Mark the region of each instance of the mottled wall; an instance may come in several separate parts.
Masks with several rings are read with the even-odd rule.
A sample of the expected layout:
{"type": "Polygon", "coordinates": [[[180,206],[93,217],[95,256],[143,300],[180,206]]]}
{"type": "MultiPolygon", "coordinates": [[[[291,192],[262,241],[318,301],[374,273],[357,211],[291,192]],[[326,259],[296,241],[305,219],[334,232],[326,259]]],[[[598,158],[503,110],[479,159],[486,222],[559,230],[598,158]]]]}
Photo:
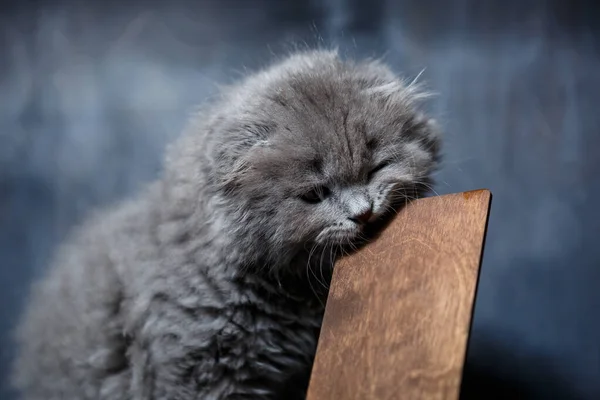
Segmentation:
{"type": "MultiPolygon", "coordinates": [[[[490,398],[490,393],[509,398],[599,399],[600,391],[600,248],[596,243],[600,231],[600,189],[600,53],[599,14],[592,2],[417,0],[246,1],[212,0],[163,2],[161,6],[129,2],[87,2],[14,1],[0,5],[0,305],[0,377],[4,377],[12,349],[8,337],[32,277],[44,269],[55,245],[88,209],[122,198],[156,175],[163,146],[179,132],[193,106],[217,91],[215,84],[230,81],[296,45],[337,44],[347,55],[381,55],[410,78],[426,68],[421,77],[440,95],[433,105],[447,131],[446,164],[437,177],[439,194],[488,186],[495,195],[478,298],[464,393],[466,398],[490,398]]],[[[0,399],[11,399],[8,391],[0,384],[0,399]]]]}

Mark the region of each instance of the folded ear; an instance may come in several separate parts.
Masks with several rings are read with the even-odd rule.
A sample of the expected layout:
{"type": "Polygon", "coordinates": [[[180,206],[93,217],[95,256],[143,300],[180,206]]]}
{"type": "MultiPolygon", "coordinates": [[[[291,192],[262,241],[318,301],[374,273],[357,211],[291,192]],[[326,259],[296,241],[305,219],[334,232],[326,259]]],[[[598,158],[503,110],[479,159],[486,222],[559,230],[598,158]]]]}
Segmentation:
{"type": "Polygon", "coordinates": [[[423,144],[427,151],[431,154],[432,160],[434,164],[433,168],[434,170],[438,168],[441,161],[442,156],[441,152],[442,142],[442,131],[439,125],[435,119],[427,118],[424,127],[424,137],[423,144]]]}
{"type": "Polygon", "coordinates": [[[221,189],[227,193],[233,192],[239,189],[245,182],[256,177],[252,174],[255,170],[256,162],[264,150],[268,148],[270,144],[268,140],[259,140],[250,145],[246,142],[236,149],[231,149],[234,154],[230,153],[229,157],[224,157],[219,163],[219,171],[218,184],[221,189]]]}
{"type": "Polygon", "coordinates": [[[416,144],[420,150],[428,154],[431,161],[435,163],[439,161],[441,144],[441,130],[438,124],[434,119],[430,118],[421,112],[417,111],[412,119],[409,120],[401,134],[407,141],[416,144]]]}

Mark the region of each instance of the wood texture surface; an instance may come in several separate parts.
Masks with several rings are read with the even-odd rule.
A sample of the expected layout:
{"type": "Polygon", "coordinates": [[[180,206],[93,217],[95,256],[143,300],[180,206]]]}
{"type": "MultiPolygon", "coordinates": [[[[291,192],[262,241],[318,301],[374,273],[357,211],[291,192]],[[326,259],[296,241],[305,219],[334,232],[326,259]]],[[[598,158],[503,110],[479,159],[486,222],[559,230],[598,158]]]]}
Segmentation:
{"type": "Polygon", "coordinates": [[[436,399],[453,400],[458,399],[490,203],[492,194],[486,190],[474,191],[417,200],[405,208],[378,239],[359,252],[339,262],[335,268],[308,393],[308,400],[342,400],[365,399],[397,400],[436,399]]]}

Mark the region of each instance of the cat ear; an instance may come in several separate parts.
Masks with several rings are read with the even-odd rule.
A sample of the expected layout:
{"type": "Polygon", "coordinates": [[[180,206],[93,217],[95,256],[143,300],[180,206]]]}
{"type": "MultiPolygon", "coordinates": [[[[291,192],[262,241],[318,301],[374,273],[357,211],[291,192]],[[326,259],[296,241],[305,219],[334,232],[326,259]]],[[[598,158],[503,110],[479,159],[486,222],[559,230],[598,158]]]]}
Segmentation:
{"type": "Polygon", "coordinates": [[[428,117],[419,111],[403,133],[406,137],[435,163],[440,162],[440,150],[442,138],[442,132],[436,120],[428,117]]]}
{"type": "Polygon", "coordinates": [[[418,123],[422,126],[421,130],[423,135],[429,140],[433,141],[437,141],[441,140],[441,127],[435,119],[431,118],[420,112],[419,112],[416,119],[418,123]]]}
{"type": "Polygon", "coordinates": [[[225,165],[222,168],[222,172],[221,179],[219,180],[221,188],[226,192],[231,192],[239,189],[250,176],[255,168],[255,163],[259,158],[261,153],[271,145],[269,140],[258,140],[252,145],[244,149],[242,153],[233,161],[233,164],[225,165]]]}
{"type": "MultiPolygon", "coordinates": [[[[276,128],[276,124],[269,122],[253,122],[249,123],[245,123],[241,129],[247,134],[248,134],[256,140],[263,142],[268,140],[272,135],[276,128]]],[[[256,142],[253,144],[261,144],[256,142]]]]}

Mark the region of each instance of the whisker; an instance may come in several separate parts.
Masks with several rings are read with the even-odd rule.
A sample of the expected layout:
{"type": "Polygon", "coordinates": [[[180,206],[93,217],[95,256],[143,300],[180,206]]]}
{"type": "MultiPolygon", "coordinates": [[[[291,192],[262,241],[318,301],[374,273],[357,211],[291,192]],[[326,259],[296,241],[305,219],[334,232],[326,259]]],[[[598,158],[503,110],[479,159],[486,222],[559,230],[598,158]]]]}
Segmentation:
{"type": "Polygon", "coordinates": [[[315,243],[312,247],[310,252],[309,253],[306,269],[307,277],[308,282],[311,289],[311,290],[315,296],[315,297],[319,298],[318,294],[316,290],[312,284],[310,277],[310,270],[312,273],[312,269],[310,266],[310,260],[314,251],[315,251],[319,244],[315,243]]]}
{"type": "MultiPolygon", "coordinates": [[[[323,252],[322,250],[321,255],[319,265],[319,269],[322,271],[323,258],[326,250],[327,250],[327,244],[323,247],[323,252]]],[[[315,277],[320,285],[326,288],[326,285],[321,281],[320,281],[315,272],[315,277]]]]}

